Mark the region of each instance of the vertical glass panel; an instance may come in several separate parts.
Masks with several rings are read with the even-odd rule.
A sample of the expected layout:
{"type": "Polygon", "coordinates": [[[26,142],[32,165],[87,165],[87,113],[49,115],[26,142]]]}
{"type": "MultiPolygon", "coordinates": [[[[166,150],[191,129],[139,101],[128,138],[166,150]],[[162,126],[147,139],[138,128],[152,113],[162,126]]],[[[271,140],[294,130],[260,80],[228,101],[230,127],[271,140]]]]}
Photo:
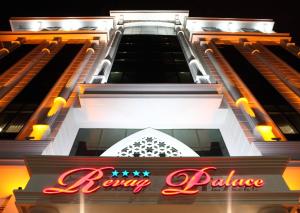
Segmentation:
{"type": "Polygon", "coordinates": [[[286,63],[297,71],[300,72],[300,59],[291,53],[289,51],[278,45],[266,45],[264,46],[268,49],[278,57],[280,58],[286,63]]]}
{"type": "Polygon", "coordinates": [[[218,45],[218,49],[233,68],[237,74],[264,108],[288,140],[300,140],[300,124],[296,120],[300,119],[299,115],[296,111],[286,100],[260,73],[256,69],[234,46],[230,45],[218,45]],[[295,118],[291,119],[290,116],[293,114],[295,118]]]}
{"type": "Polygon", "coordinates": [[[192,83],[194,82],[180,46],[176,36],[166,35],[143,35],[124,35],[121,40],[111,72],[107,83],[192,83]]]}

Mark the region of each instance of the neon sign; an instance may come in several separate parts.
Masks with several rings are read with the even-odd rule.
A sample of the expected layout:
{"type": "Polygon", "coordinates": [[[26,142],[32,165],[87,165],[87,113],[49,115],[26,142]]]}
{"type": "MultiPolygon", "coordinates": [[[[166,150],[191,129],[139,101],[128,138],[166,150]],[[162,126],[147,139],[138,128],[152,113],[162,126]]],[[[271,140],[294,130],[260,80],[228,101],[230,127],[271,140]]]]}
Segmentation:
{"type": "MultiPolygon", "coordinates": [[[[58,179],[58,187],[48,187],[43,190],[43,194],[72,194],[80,191],[85,194],[89,194],[94,192],[98,190],[102,187],[103,188],[118,188],[116,187],[132,188],[133,193],[138,193],[146,187],[152,183],[148,178],[128,178],[129,172],[125,170],[122,175],[127,178],[120,179],[114,178],[118,176],[117,172],[114,167],[103,167],[101,168],[81,168],[69,170],[60,175],[58,179]],[[105,170],[114,170],[112,173],[112,177],[108,179],[103,178],[105,170]],[[73,175],[73,181],[70,181],[72,178],[73,175]],[[74,175],[76,178],[74,179],[74,175]]],[[[149,172],[143,171],[144,177],[148,175],[149,177],[149,172]]],[[[136,170],[133,176],[137,176],[136,170]]]]}
{"type": "Polygon", "coordinates": [[[259,188],[264,186],[264,180],[260,179],[246,178],[233,178],[234,174],[235,174],[235,170],[231,170],[229,174],[226,179],[222,178],[212,178],[208,171],[211,170],[216,170],[216,167],[206,167],[202,169],[184,169],[175,171],[169,174],[166,179],[166,183],[169,188],[164,189],[160,192],[164,195],[169,196],[182,194],[186,195],[190,195],[198,193],[199,191],[196,187],[202,186],[206,186],[210,184],[211,187],[250,187],[259,188]],[[179,179],[181,180],[175,182],[174,179],[179,179]]]}
{"type": "MultiPolygon", "coordinates": [[[[146,170],[142,172],[136,170],[132,172],[125,170],[122,172],[117,171],[114,167],[109,167],[93,168],[90,167],[86,168],[81,168],[69,170],[60,175],[57,181],[58,186],[43,188],[43,194],[71,194],[81,192],[85,194],[89,194],[97,191],[101,189],[110,189],[119,187],[131,189],[134,194],[141,192],[151,184],[149,177],[151,173],[146,170]],[[104,175],[105,172],[110,172],[111,176],[104,175]],[[121,174],[122,178],[118,178],[121,174]]],[[[177,170],[169,174],[166,178],[166,186],[168,187],[161,190],[161,194],[166,196],[183,195],[193,195],[199,193],[198,187],[205,186],[209,186],[213,188],[220,187],[236,187],[261,188],[265,184],[263,179],[247,178],[234,178],[235,170],[230,171],[226,178],[222,178],[218,177],[214,178],[208,173],[217,169],[216,167],[206,167],[201,169],[185,169],[177,170]]]]}

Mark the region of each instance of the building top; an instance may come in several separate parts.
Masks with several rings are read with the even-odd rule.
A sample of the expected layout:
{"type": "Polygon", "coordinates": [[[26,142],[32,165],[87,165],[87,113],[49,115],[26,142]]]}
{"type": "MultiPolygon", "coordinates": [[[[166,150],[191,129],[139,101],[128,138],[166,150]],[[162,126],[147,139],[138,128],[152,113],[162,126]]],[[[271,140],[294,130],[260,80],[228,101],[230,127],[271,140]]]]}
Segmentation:
{"type": "Polygon", "coordinates": [[[269,33],[273,33],[274,21],[270,19],[254,19],[232,18],[218,18],[198,17],[188,17],[186,21],[186,28],[191,32],[199,31],[220,32],[254,32],[269,33]]]}
{"type": "Polygon", "coordinates": [[[185,10],[128,10],[122,11],[117,10],[113,11],[110,11],[110,17],[101,17],[14,17],[10,19],[11,28],[13,32],[18,31],[88,31],[107,31],[119,25],[123,25],[125,27],[145,26],[153,24],[157,26],[172,27],[177,25],[185,26],[188,31],[193,32],[245,32],[268,33],[273,33],[274,20],[270,19],[256,19],[234,18],[221,18],[199,17],[189,17],[189,11],[185,10]]]}
{"type": "Polygon", "coordinates": [[[102,17],[12,17],[10,20],[11,29],[13,32],[18,31],[79,31],[107,31],[113,28],[113,23],[114,17],[102,17]]]}

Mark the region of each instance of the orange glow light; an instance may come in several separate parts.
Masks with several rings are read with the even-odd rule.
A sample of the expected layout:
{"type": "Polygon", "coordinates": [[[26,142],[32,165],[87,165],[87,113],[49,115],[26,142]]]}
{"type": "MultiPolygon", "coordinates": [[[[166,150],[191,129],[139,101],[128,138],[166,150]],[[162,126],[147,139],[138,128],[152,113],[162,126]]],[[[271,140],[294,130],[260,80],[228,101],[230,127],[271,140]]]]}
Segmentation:
{"type": "Polygon", "coordinates": [[[35,124],[37,125],[33,125],[33,130],[30,135],[31,138],[32,136],[34,140],[41,140],[46,132],[49,131],[50,131],[50,129],[49,125],[43,124],[35,124]]]}
{"type": "Polygon", "coordinates": [[[53,102],[53,104],[47,115],[49,117],[50,117],[57,113],[57,111],[61,109],[64,105],[65,107],[66,101],[64,98],[60,97],[56,97],[53,102]]]}
{"type": "Polygon", "coordinates": [[[255,117],[255,114],[249,105],[249,104],[248,100],[244,97],[240,98],[236,101],[236,106],[241,107],[252,117],[255,117]]]}
{"type": "Polygon", "coordinates": [[[272,130],[272,126],[266,125],[260,125],[256,126],[257,131],[260,133],[264,140],[265,141],[275,141],[274,138],[276,138],[276,137],[273,132],[272,130]]]}
{"type": "Polygon", "coordinates": [[[300,190],[300,183],[299,179],[300,175],[300,167],[287,167],[284,172],[282,176],[285,181],[287,185],[290,190],[300,190]]]}
{"type": "Polygon", "coordinates": [[[29,180],[29,175],[26,166],[0,166],[1,179],[0,184],[0,198],[5,198],[13,194],[13,190],[18,189],[18,187],[22,187],[24,190],[24,188],[29,180]]]}

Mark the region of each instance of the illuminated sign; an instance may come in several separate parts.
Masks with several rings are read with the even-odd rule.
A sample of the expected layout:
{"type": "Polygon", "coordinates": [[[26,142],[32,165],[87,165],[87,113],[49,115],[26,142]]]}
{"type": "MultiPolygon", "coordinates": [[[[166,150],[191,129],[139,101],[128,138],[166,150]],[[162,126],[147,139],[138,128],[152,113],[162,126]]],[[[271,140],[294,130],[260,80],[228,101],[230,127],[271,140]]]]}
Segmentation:
{"type": "Polygon", "coordinates": [[[211,187],[250,187],[258,188],[263,187],[265,181],[261,179],[247,178],[234,178],[235,170],[231,170],[229,174],[226,178],[212,178],[208,171],[211,170],[216,170],[216,167],[206,167],[202,169],[184,169],[175,171],[168,175],[166,179],[166,183],[169,188],[164,189],[160,192],[164,195],[175,195],[182,194],[189,195],[198,193],[199,191],[196,187],[202,186],[211,185],[211,187]],[[177,181],[175,182],[175,178],[177,181]]]}
{"type": "MultiPolygon", "coordinates": [[[[85,194],[89,194],[97,191],[102,188],[104,189],[119,188],[119,187],[131,189],[134,194],[139,193],[151,184],[150,175],[151,174],[148,170],[140,171],[136,170],[132,172],[125,170],[120,172],[113,167],[89,168],[81,168],[69,170],[60,175],[57,181],[58,186],[43,188],[43,194],[71,194],[81,192],[85,194]],[[111,174],[105,176],[103,172],[108,172],[111,174]]],[[[213,188],[220,187],[233,187],[256,188],[260,188],[264,186],[264,179],[246,178],[234,178],[235,170],[230,171],[226,178],[222,178],[218,177],[214,178],[208,173],[216,170],[216,167],[206,167],[201,169],[185,169],[177,170],[169,174],[166,178],[166,188],[162,189],[161,194],[166,196],[179,195],[192,195],[198,193],[199,191],[198,187],[205,186],[209,186],[213,188]]]]}
{"type": "Polygon", "coordinates": [[[138,193],[146,187],[152,183],[148,178],[151,172],[146,171],[142,172],[143,178],[140,178],[140,172],[136,170],[132,173],[134,178],[129,178],[129,173],[126,169],[122,173],[123,179],[117,179],[119,172],[113,167],[103,167],[101,168],[80,168],[67,171],[60,175],[58,179],[59,187],[49,187],[44,189],[42,193],[49,194],[70,194],[75,193],[81,190],[82,193],[87,194],[94,192],[100,189],[101,187],[106,188],[118,188],[116,187],[132,188],[133,193],[138,193]],[[103,178],[105,170],[113,170],[111,173],[111,178],[107,179],[103,178]]]}

